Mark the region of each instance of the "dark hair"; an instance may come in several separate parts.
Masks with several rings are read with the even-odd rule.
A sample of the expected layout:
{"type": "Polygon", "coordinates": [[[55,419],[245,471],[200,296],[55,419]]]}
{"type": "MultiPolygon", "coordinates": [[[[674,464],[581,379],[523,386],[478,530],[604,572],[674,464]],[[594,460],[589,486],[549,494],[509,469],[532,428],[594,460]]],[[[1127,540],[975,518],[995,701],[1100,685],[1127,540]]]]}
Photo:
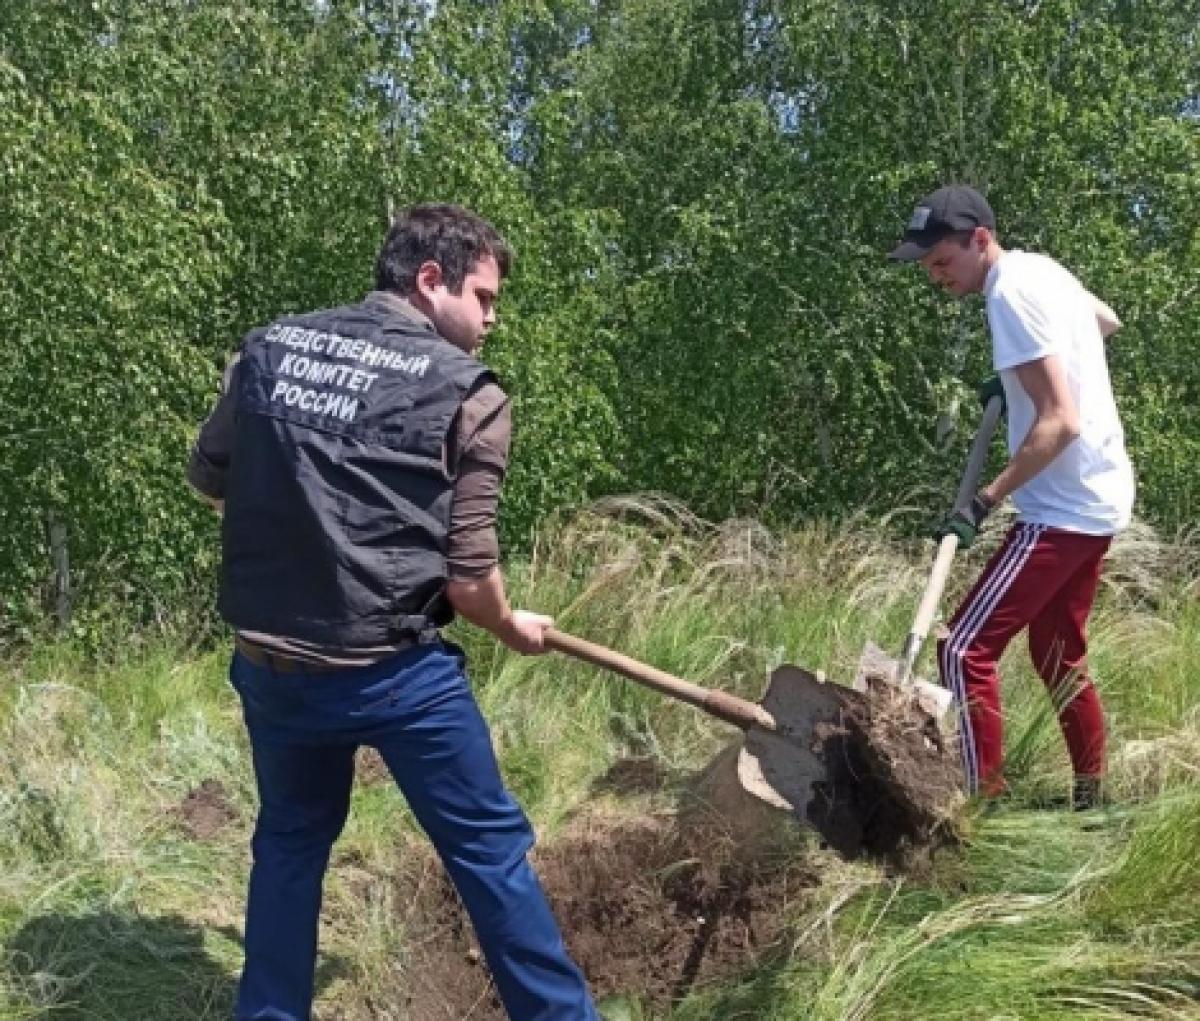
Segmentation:
{"type": "Polygon", "coordinates": [[[512,259],[512,252],[506,241],[488,221],[462,206],[447,204],[419,204],[404,210],[393,221],[376,260],[376,288],[406,296],[415,293],[417,271],[424,262],[433,261],[441,267],[444,281],[452,294],[459,295],[465,278],[481,259],[490,254],[496,260],[502,280],[508,275],[512,259]]]}

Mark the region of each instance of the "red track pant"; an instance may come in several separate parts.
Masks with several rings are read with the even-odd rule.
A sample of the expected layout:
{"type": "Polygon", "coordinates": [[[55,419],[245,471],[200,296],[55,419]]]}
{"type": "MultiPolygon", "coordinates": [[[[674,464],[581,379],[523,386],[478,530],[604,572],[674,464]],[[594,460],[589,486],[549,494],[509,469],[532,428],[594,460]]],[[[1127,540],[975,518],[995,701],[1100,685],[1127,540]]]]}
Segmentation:
{"type": "Polygon", "coordinates": [[[1105,765],[1105,726],[1100,698],[1086,672],[1086,625],[1100,577],[1102,560],[1112,537],[1085,535],[1028,523],[1015,524],[953,616],[948,636],[938,643],[939,663],[943,684],[952,691],[961,711],[961,744],[968,791],[995,794],[1003,792],[1003,732],[997,662],[1011,639],[1026,626],[1031,659],[1059,708],[1059,719],[1076,776],[1099,776],[1105,765]]]}

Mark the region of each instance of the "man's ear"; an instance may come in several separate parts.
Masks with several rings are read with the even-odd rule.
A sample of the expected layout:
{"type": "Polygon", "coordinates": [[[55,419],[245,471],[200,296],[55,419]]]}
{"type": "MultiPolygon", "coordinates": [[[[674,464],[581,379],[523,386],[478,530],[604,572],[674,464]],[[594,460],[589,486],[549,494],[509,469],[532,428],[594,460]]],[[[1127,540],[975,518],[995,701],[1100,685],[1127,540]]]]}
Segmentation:
{"type": "Polygon", "coordinates": [[[973,247],[980,252],[985,252],[992,240],[992,233],[990,229],[986,227],[980,226],[974,229],[972,240],[973,247]]]}
{"type": "Polygon", "coordinates": [[[428,260],[418,268],[415,281],[418,292],[426,296],[430,295],[438,290],[444,283],[442,269],[438,261],[428,260]]]}

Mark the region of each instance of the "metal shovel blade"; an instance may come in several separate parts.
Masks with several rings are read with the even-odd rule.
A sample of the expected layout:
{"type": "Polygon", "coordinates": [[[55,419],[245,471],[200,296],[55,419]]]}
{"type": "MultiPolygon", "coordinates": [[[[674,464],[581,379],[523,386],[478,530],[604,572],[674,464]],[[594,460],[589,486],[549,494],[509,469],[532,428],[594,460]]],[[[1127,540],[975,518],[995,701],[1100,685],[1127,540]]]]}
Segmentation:
{"type": "Polygon", "coordinates": [[[738,764],[738,779],[749,793],[778,807],[790,809],[796,818],[819,833],[825,845],[852,859],[865,850],[884,853],[896,850],[904,840],[929,841],[946,817],[947,795],[955,795],[960,770],[955,756],[947,760],[946,744],[928,731],[937,715],[920,708],[910,687],[876,687],[864,693],[823,679],[796,666],[783,666],[774,672],[761,705],[775,720],[776,731],[757,726],[749,727],[738,764]]]}
{"type": "Polygon", "coordinates": [[[900,662],[872,641],[867,641],[860,658],[853,686],[855,691],[865,693],[870,691],[873,684],[885,683],[909,689],[914,699],[921,709],[944,727],[952,721],[947,713],[953,698],[952,694],[947,688],[920,678],[912,678],[905,684],[899,680],[900,662]]]}
{"type": "Polygon", "coordinates": [[[840,685],[827,683],[812,673],[796,666],[784,665],[774,671],[761,704],[777,722],[776,733],[757,726],[750,728],[739,756],[738,775],[743,787],[753,795],[780,808],[791,810],[808,823],[820,818],[820,807],[830,782],[824,754],[827,740],[842,732],[841,719],[848,699],[856,695],[840,685]]]}

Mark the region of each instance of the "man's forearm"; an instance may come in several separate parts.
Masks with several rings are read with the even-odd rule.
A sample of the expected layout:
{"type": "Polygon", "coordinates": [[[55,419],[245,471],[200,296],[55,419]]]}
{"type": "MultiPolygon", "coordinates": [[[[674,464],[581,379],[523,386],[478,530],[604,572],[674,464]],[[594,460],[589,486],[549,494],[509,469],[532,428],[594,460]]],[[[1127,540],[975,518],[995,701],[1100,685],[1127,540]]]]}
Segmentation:
{"type": "Polygon", "coordinates": [[[456,612],[466,620],[503,638],[511,626],[513,612],[507,598],[503,577],[498,567],[494,567],[484,578],[465,580],[450,580],[446,587],[446,596],[456,612]]]}
{"type": "Polygon", "coordinates": [[[514,610],[509,606],[502,576],[498,567],[494,567],[489,574],[478,580],[452,580],[447,583],[446,595],[453,608],[466,620],[489,631],[510,649],[526,655],[537,655],[549,651],[545,641],[547,630],[553,626],[553,619],[545,615],[524,610],[514,610]]]}
{"type": "Polygon", "coordinates": [[[998,504],[1049,466],[1079,436],[1079,426],[1076,420],[1068,416],[1055,416],[1037,419],[1025,439],[996,479],[982,490],[983,494],[994,503],[998,504]]]}
{"type": "Polygon", "coordinates": [[[186,473],[187,482],[198,497],[206,502],[219,514],[223,514],[226,479],[228,472],[228,455],[208,455],[198,441],[192,448],[186,473]]]}

